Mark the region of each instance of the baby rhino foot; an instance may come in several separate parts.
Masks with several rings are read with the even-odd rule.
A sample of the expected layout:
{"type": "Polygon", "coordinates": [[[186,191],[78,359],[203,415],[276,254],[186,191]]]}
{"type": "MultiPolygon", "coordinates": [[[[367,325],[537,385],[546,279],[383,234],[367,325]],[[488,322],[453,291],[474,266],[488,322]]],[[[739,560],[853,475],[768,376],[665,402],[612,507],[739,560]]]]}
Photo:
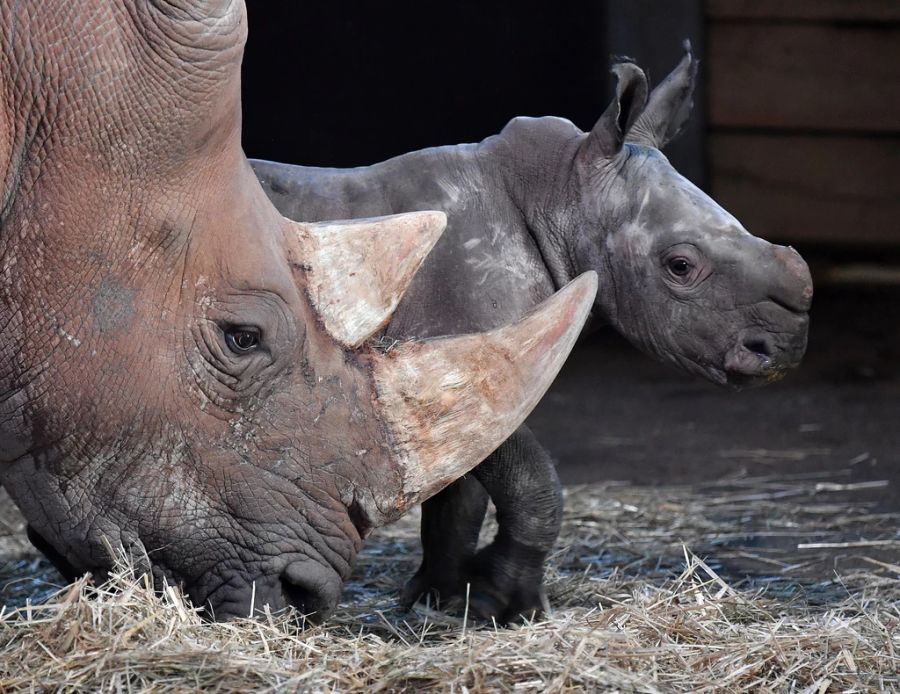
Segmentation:
{"type": "Polygon", "coordinates": [[[460,586],[465,593],[465,580],[459,567],[446,567],[442,569],[429,562],[423,561],[418,570],[406,584],[401,594],[400,602],[404,609],[409,610],[419,601],[430,601],[435,607],[446,609],[460,596],[460,586]]]}
{"type": "Polygon", "coordinates": [[[510,539],[505,540],[498,538],[489,546],[480,551],[470,563],[468,574],[469,584],[469,612],[479,619],[500,624],[532,619],[550,610],[542,583],[545,552],[527,546],[510,539]]]}
{"type": "Polygon", "coordinates": [[[406,585],[401,596],[401,602],[405,609],[410,609],[420,599],[430,599],[437,608],[456,613],[466,613],[475,620],[504,624],[525,619],[531,619],[549,609],[542,585],[543,567],[546,552],[519,543],[514,540],[497,538],[493,543],[468,560],[463,567],[438,567],[424,562],[406,585]]]}

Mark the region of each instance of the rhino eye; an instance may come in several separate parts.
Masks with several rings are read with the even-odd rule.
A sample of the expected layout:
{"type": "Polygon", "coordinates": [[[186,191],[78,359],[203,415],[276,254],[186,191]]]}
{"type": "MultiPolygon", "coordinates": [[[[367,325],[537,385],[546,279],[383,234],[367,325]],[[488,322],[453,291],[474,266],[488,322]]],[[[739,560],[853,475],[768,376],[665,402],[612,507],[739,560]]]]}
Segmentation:
{"type": "Polygon", "coordinates": [[[242,327],[231,327],[226,329],[225,334],[226,343],[230,350],[236,354],[245,354],[253,350],[259,345],[260,339],[260,333],[257,328],[240,326],[242,327]]]}
{"type": "Polygon", "coordinates": [[[667,261],[667,267],[672,274],[678,277],[685,277],[692,271],[692,264],[686,258],[678,256],[667,261]]]}

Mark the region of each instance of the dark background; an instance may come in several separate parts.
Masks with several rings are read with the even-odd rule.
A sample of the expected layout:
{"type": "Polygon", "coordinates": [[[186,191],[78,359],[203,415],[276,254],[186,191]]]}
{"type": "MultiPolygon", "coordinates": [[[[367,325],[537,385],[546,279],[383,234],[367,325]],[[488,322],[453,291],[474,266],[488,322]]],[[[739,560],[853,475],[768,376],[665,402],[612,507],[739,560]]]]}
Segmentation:
{"type": "MultiPolygon", "coordinates": [[[[610,100],[609,56],[645,54],[641,62],[653,78],[660,79],[681,59],[681,39],[688,38],[702,51],[702,27],[692,12],[700,2],[652,2],[640,17],[634,12],[640,3],[561,0],[546,3],[460,2],[441,4],[408,1],[343,3],[324,0],[249,0],[250,33],[244,63],[244,142],[248,156],[323,166],[362,166],[423,147],[478,141],[497,132],[515,115],[557,115],[567,117],[582,129],[590,129],[610,100]],[[650,50],[643,50],[646,36],[666,33],[666,39],[650,50]]],[[[702,167],[702,157],[696,156],[681,167],[702,167]]],[[[702,123],[702,115],[692,123],[696,131],[702,123]]],[[[700,168],[690,173],[701,178],[700,168]]]]}
{"type": "Polygon", "coordinates": [[[872,493],[879,502],[900,509],[900,72],[900,4],[893,0],[638,0],[428,3],[403,1],[248,0],[250,32],[244,63],[244,143],[247,156],[321,166],[362,166],[422,147],[483,140],[517,115],[558,115],[589,129],[608,104],[612,89],[608,68],[612,55],[632,55],[656,83],[680,60],[682,39],[690,38],[703,66],[690,128],[667,152],[675,167],[714,196],[758,236],[795,245],[810,262],[816,286],[808,355],[802,370],[779,384],[746,394],[724,392],[648,360],[603,329],[582,342],[530,422],[557,459],[565,482],[621,477],[645,482],[694,481],[721,475],[845,471],[855,479],[887,479],[891,484],[872,493]]]}

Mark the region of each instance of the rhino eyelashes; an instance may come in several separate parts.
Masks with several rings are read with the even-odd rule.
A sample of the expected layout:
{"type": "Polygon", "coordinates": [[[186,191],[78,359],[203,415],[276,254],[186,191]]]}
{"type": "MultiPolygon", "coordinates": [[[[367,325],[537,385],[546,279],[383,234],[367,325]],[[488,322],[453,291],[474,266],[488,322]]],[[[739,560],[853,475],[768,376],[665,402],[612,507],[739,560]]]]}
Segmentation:
{"type": "Polygon", "coordinates": [[[710,276],[712,268],[704,254],[691,243],[678,243],[668,248],[662,255],[660,263],[666,275],[665,278],[682,290],[694,290],[706,279],[710,276]]]}

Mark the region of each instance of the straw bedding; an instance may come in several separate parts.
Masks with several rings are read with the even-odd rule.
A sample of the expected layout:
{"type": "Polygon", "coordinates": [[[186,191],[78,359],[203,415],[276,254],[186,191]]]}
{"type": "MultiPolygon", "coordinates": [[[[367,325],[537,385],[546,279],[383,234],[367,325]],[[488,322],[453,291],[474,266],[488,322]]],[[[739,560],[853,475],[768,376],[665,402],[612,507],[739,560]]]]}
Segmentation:
{"type": "Polygon", "coordinates": [[[507,630],[465,621],[465,613],[449,614],[421,606],[409,614],[396,607],[397,592],[418,562],[417,517],[413,515],[373,536],[367,544],[338,613],[323,626],[300,629],[295,620],[284,616],[219,624],[205,624],[172,586],[157,592],[123,560],[103,586],[84,579],[51,593],[45,583],[57,577],[24,541],[22,521],[5,496],[0,499],[0,600],[0,691],[339,691],[554,692],[558,691],[689,692],[713,691],[802,692],[900,691],[900,519],[859,500],[861,488],[841,478],[808,476],[788,478],[734,478],[702,486],[641,487],[614,483],[568,489],[564,530],[546,577],[552,615],[507,630]]]}

